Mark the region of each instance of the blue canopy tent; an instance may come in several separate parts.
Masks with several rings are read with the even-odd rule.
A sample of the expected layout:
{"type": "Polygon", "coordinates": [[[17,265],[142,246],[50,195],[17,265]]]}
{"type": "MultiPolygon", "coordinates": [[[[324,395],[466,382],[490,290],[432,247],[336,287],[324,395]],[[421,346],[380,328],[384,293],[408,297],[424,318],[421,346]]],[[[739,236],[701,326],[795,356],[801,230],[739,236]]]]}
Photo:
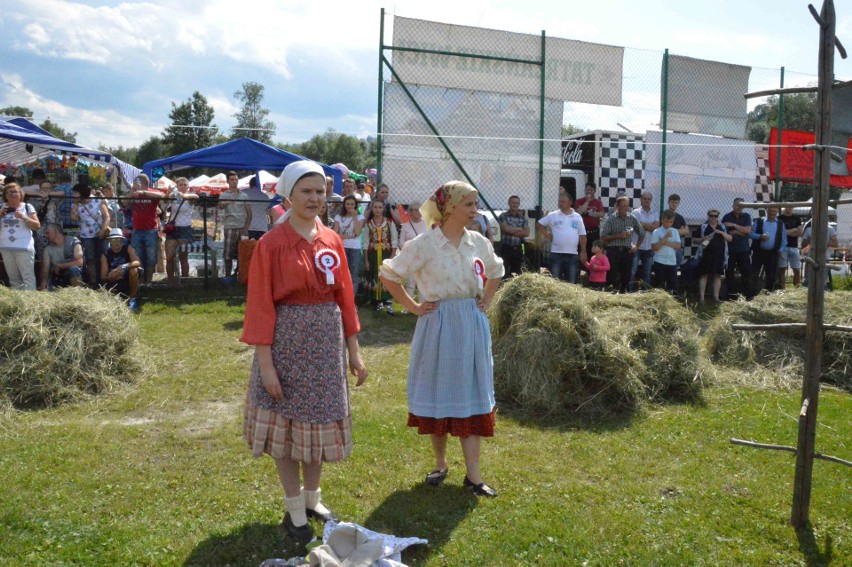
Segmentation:
{"type": "Polygon", "coordinates": [[[57,154],[78,156],[89,160],[113,164],[124,181],[129,185],[139,172],[137,168],[118,159],[107,152],[84,147],[55,137],[28,120],[23,118],[14,118],[0,117],[0,164],[11,164],[16,166],[57,154]]]}
{"type": "MultiPolygon", "coordinates": [[[[291,162],[309,159],[248,138],[239,138],[212,147],[196,150],[172,157],[151,161],[144,164],[143,170],[150,178],[155,168],[162,168],[163,173],[191,167],[241,171],[280,171],[291,162]]],[[[337,193],[342,192],[342,171],[320,163],[327,176],[334,177],[334,188],[337,193]]]]}

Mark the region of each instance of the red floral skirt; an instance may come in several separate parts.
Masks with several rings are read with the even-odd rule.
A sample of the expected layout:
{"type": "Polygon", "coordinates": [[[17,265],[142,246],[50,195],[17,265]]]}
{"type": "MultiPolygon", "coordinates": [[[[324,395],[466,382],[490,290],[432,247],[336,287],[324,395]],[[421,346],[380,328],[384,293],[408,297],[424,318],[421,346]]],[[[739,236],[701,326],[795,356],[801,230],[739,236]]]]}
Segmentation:
{"type": "Polygon", "coordinates": [[[448,434],[458,437],[480,436],[485,437],[493,437],[495,424],[496,408],[489,413],[471,416],[464,418],[440,418],[422,417],[409,413],[407,425],[411,427],[417,427],[419,434],[442,436],[448,434]]]}

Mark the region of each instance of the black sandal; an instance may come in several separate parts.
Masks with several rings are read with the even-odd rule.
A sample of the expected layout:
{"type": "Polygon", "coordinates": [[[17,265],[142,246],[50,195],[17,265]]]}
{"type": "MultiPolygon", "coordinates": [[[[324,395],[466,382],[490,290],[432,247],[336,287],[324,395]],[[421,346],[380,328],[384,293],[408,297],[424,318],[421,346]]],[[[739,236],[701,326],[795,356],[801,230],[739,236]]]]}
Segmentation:
{"type": "Polygon", "coordinates": [[[425,482],[428,486],[436,487],[440,486],[446,478],[448,474],[448,467],[442,470],[436,469],[430,472],[426,475],[425,482]]]}
{"type": "Polygon", "coordinates": [[[477,496],[493,497],[497,497],[497,491],[489,486],[483,482],[476,485],[465,476],[463,486],[477,496]]]}

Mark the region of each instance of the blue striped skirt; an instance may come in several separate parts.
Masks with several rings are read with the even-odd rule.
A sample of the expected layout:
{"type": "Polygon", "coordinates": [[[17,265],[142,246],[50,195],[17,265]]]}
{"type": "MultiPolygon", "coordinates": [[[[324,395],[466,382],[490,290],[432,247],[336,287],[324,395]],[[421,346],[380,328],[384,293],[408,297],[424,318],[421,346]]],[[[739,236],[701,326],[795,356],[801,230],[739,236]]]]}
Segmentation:
{"type": "Polygon", "coordinates": [[[490,413],[495,407],[493,379],[493,364],[490,329],[487,317],[477,306],[474,298],[440,300],[436,311],[418,318],[412,344],[407,387],[409,412],[419,417],[444,418],[449,417],[462,418],[490,413]]]}

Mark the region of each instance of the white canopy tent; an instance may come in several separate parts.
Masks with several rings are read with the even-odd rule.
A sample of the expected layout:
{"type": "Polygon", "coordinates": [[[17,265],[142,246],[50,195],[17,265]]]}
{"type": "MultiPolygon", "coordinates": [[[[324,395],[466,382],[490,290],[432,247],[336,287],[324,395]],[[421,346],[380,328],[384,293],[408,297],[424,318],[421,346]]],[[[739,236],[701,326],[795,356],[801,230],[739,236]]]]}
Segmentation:
{"type": "MultiPolygon", "coordinates": [[[[271,174],[265,170],[260,170],[258,174],[260,178],[260,189],[267,191],[274,190],[278,180],[277,176],[271,174]]],[[[238,183],[238,189],[248,189],[250,180],[255,175],[249,175],[240,179],[238,183]]]]}

